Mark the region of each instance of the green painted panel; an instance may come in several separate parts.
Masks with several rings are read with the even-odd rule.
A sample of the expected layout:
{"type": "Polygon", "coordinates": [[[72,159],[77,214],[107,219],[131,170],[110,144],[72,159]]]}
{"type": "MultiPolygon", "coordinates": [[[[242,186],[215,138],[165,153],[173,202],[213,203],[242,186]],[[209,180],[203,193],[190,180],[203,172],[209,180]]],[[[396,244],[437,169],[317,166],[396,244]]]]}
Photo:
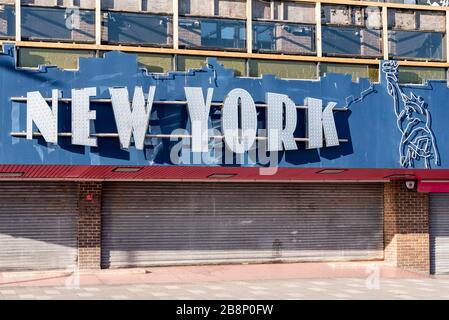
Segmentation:
{"type": "Polygon", "coordinates": [[[190,69],[198,69],[203,67],[206,63],[206,57],[202,56],[183,56],[179,55],[178,57],[177,55],[177,71],[186,71],[190,69]]]}
{"type": "Polygon", "coordinates": [[[138,60],[139,66],[148,70],[148,72],[165,73],[173,70],[173,56],[165,54],[138,54],[138,60]]]}
{"type": "Polygon", "coordinates": [[[402,83],[421,84],[428,80],[446,80],[447,70],[444,68],[433,68],[419,67],[415,67],[399,66],[399,82],[402,83]]]}
{"type": "Polygon", "coordinates": [[[236,76],[245,76],[246,74],[246,63],[245,59],[231,58],[217,58],[217,63],[222,64],[225,68],[234,70],[236,76]]]}
{"type": "Polygon", "coordinates": [[[20,48],[18,51],[19,63],[19,67],[23,67],[36,68],[40,65],[55,65],[63,69],[78,69],[78,57],[95,57],[95,51],[75,50],[50,49],[32,48],[20,48]]]}
{"type": "Polygon", "coordinates": [[[261,60],[254,60],[256,59],[250,61],[249,65],[250,69],[250,73],[249,71],[251,77],[259,77],[265,74],[272,74],[280,78],[295,79],[317,79],[317,64],[314,62],[283,61],[261,60]]]}
{"type": "MultiPolygon", "coordinates": [[[[177,71],[186,71],[189,69],[196,69],[204,67],[206,65],[207,57],[201,56],[177,56],[177,71]]],[[[246,72],[246,66],[245,59],[233,58],[224,58],[220,57],[216,59],[218,63],[223,65],[226,68],[235,70],[235,76],[245,76],[246,72]]]]}
{"type": "Polygon", "coordinates": [[[376,83],[380,82],[379,73],[379,66],[371,65],[369,65],[368,68],[369,76],[369,80],[376,83]]]}
{"type": "Polygon", "coordinates": [[[356,82],[358,78],[367,78],[373,82],[379,82],[379,70],[378,66],[370,65],[346,64],[320,63],[320,74],[322,77],[325,73],[329,73],[352,74],[352,80],[356,82]]]}

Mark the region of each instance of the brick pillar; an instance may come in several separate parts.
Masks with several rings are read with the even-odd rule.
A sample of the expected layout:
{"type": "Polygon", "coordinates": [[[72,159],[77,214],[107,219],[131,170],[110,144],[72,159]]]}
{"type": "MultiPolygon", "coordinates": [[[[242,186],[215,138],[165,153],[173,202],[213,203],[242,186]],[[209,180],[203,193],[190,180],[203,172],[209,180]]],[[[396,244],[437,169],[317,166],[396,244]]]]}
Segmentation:
{"type": "Polygon", "coordinates": [[[418,193],[415,191],[408,191],[404,181],[394,181],[384,185],[384,238],[385,260],[388,263],[408,270],[429,273],[430,269],[429,240],[429,218],[428,195],[424,193],[418,193]]]}
{"type": "Polygon", "coordinates": [[[101,206],[102,182],[80,182],[78,185],[78,235],[77,239],[78,245],[78,265],[79,269],[100,269],[101,255],[101,206]]]}

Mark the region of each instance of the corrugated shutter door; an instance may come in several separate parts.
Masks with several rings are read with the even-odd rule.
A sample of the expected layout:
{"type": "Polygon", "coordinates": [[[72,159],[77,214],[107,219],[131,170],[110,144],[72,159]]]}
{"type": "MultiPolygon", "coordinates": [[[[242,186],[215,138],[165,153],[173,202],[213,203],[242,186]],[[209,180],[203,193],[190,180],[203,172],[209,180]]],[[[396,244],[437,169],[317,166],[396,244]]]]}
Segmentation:
{"type": "Polygon", "coordinates": [[[449,194],[441,193],[430,194],[429,204],[430,210],[430,255],[431,273],[440,274],[449,273],[449,194]]]}
{"type": "Polygon", "coordinates": [[[77,254],[76,243],[76,216],[77,198],[76,185],[67,183],[43,182],[0,182],[0,270],[27,270],[50,269],[63,269],[75,266],[77,254]]]}
{"type": "Polygon", "coordinates": [[[245,183],[105,183],[103,188],[102,237],[102,267],[121,267],[175,264],[232,262],[257,262],[274,260],[297,261],[374,259],[383,259],[383,247],[382,184],[341,184],[245,183]]]}

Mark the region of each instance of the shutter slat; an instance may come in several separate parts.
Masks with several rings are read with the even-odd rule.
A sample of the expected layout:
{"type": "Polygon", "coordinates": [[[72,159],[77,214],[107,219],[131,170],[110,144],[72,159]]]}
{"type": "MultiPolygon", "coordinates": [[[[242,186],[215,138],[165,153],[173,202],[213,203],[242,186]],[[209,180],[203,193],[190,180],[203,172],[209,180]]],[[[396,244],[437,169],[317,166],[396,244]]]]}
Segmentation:
{"type": "Polygon", "coordinates": [[[102,223],[102,267],[124,267],[200,263],[285,261],[320,261],[379,259],[383,259],[383,199],[382,184],[362,183],[355,184],[343,183],[203,183],[186,182],[180,183],[144,183],[136,182],[122,183],[106,182],[103,186],[102,223]]]}
{"type": "Polygon", "coordinates": [[[77,194],[76,185],[72,183],[56,182],[1,182],[0,187],[0,271],[13,270],[36,270],[63,269],[75,266],[77,254],[76,231],[76,220],[77,194]]]}

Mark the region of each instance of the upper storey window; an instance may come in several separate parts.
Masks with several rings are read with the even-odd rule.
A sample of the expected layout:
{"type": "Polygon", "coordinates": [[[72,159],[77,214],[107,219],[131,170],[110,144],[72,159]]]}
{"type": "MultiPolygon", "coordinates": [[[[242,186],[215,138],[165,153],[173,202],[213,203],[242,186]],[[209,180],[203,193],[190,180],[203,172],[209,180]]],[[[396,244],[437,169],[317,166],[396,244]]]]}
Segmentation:
{"type": "Polygon", "coordinates": [[[22,22],[21,29],[22,39],[29,40],[75,41],[78,42],[95,42],[95,23],[94,0],[81,0],[77,1],[73,0],[22,0],[21,15],[22,22]]]}
{"type": "Polygon", "coordinates": [[[162,0],[149,0],[145,1],[139,0],[101,0],[102,10],[102,41],[106,43],[119,44],[133,44],[159,46],[171,46],[173,42],[173,10],[172,1],[162,0]]]}
{"type": "Polygon", "coordinates": [[[390,9],[388,12],[388,32],[389,52],[390,58],[405,59],[430,60],[444,60],[446,56],[445,48],[446,38],[445,30],[446,20],[445,13],[438,11],[419,11],[390,9]]]}
{"type": "Polygon", "coordinates": [[[279,1],[253,0],[253,50],[260,52],[269,51],[293,54],[314,54],[316,51],[315,45],[316,41],[316,31],[315,8],[314,4],[297,2],[279,1]]]}
{"type": "Polygon", "coordinates": [[[323,54],[329,56],[351,56],[380,57],[382,54],[382,24],[381,9],[377,7],[357,7],[337,5],[323,5],[321,14],[322,30],[322,42],[323,54]]]}
{"type": "Polygon", "coordinates": [[[246,47],[246,0],[179,0],[179,46],[186,48],[200,48],[236,50],[244,50],[246,47]]]}
{"type": "Polygon", "coordinates": [[[14,38],[15,34],[15,11],[14,0],[0,0],[0,39],[10,39],[14,38]]]}

